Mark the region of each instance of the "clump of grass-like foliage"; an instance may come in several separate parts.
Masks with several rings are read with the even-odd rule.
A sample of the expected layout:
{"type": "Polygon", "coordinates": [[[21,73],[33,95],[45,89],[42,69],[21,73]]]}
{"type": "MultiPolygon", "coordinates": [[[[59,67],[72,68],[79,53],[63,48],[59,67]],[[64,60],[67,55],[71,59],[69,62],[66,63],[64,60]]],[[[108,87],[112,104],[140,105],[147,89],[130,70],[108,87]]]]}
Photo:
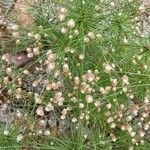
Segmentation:
{"type": "MultiPolygon", "coordinates": [[[[113,1],[109,0],[75,0],[73,1],[67,0],[61,1],[48,1],[44,3],[29,4],[29,8],[28,17],[32,18],[34,22],[32,26],[25,26],[18,23],[12,25],[9,29],[10,34],[7,38],[7,43],[14,41],[11,48],[7,50],[7,55],[5,45],[2,49],[1,69],[0,74],[1,95],[3,94],[6,99],[3,106],[6,110],[11,106],[14,116],[13,122],[5,127],[0,128],[0,137],[3,133],[7,138],[3,138],[4,143],[10,142],[13,149],[19,149],[23,148],[60,150],[64,149],[85,150],[108,150],[112,149],[119,150],[143,150],[150,149],[149,141],[150,121],[149,123],[150,75],[150,62],[149,37],[145,37],[139,33],[140,28],[137,22],[140,16],[145,11],[149,11],[142,4],[137,1],[127,0],[117,0],[113,1]],[[18,65],[23,59],[30,60],[24,64],[18,65]],[[15,129],[15,134],[10,131],[15,129]]],[[[6,149],[7,145],[2,144],[2,149],[6,149]]]]}

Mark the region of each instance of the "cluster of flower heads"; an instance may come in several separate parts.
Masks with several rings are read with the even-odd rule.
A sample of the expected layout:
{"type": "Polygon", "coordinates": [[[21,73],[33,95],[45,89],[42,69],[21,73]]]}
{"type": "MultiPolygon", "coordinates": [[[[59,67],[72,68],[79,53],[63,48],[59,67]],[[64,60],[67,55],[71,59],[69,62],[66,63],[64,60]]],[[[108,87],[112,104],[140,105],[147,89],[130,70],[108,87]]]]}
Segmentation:
{"type": "MultiPolygon", "coordinates": [[[[107,122],[111,130],[116,128],[120,128],[120,130],[125,131],[128,133],[131,138],[131,143],[132,147],[141,143],[142,144],[144,144],[144,140],[148,138],[149,134],[149,128],[150,124],[149,119],[149,98],[147,97],[145,97],[144,102],[139,104],[135,104],[134,102],[130,103],[131,104],[127,106],[123,105],[124,104],[119,105],[118,111],[114,113],[111,110],[111,106],[106,108],[108,109],[106,113],[107,122]]],[[[117,137],[115,136],[115,132],[111,134],[112,135],[112,141],[115,142],[117,141],[117,137]]]]}

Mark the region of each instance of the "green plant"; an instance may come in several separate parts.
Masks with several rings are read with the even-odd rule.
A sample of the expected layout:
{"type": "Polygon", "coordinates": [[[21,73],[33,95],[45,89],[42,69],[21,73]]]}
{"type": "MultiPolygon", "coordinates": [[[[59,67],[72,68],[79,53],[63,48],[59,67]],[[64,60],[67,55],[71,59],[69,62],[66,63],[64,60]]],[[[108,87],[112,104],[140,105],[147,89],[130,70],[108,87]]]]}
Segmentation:
{"type": "MultiPolygon", "coordinates": [[[[15,68],[16,66],[10,67],[4,66],[4,62],[10,63],[12,57],[9,59],[3,54],[1,65],[3,69],[2,75],[6,77],[0,79],[2,87],[2,93],[5,88],[10,97],[11,104],[17,106],[21,103],[22,112],[20,118],[24,116],[29,116],[25,120],[27,126],[25,136],[30,136],[31,141],[26,140],[26,144],[33,145],[33,148],[42,149],[52,149],[56,150],[63,149],[85,150],[90,149],[101,150],[118,149],[126,150],[139,149],[147,149],[150,143],[147,139],[149,128],[149,88],[150,82],[149,77],[150,71],[149,54],[149,37],[144,37],[138,32],[137,19],[139,16],[138,12],[143,11],[141,4],[136,1],[118,0],[113,2],[109,0],[104,1],[100,0],[84,1],[80,0],[74,1],[65,0],[63,1],[47,1],[46,4],[37,4],[30,5],[29,11],[34,19],[34,25],[31,27],[21,27],[18,30],[16,24],[11,27],[12,34],[16,41],[15,53],[24,50],[27,57],[31,59],[31,63],[22,67],[15,68]],[[147,144],[143,145],[144,141],[147,144]]],[[[19,124],[18,126],[24,126],[19,124]]]]}

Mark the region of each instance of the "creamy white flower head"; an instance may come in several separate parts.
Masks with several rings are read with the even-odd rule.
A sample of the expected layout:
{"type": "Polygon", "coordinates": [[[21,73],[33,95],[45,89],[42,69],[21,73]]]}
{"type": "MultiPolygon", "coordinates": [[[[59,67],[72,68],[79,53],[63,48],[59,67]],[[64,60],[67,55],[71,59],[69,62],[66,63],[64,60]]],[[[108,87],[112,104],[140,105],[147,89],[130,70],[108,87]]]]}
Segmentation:
{"type": "Polygon", "coordinates": [[[100,5],[95,5],[95,10],[98,11],[101,9],[100,5]]]}
{"type": "Polygon", "coordinates": [[[84,54],[80,54],[79,57],[80,60],[83,60],[85,58],[84,54]]]}
{"type": "Polygon", "coordinates": [[[41,39],[41,35],[39,34],[35,34],[34,37],[36,40],[40,40],[41,39]]]}
{"type": "Polygon", "coordinates": [[[58,19],[61,21],[64,21],[66,16],[65,14],[61,13],[58,15],[58,19]]]}
{"type": "Polygon", "coordinates": [[[55,68],[55,62],[50,62],[49,64],[48,62],[47,71],[49,72],[53,71],[55,68]]]}
{"type": "Polygon", "coordinates": [[[49,112],[50,111],[54,110],[54,107],[50,101],[45,108],[45,111],[49,112]]]}
{"type": "Polygon", "coordinates": [[[67,26],[72,29],[73,28],[75,27],[75,21],[72,19],[71,19],[67,22],[67,26]]]}
{"type": "Polygon", "coordinates": [[[98,100],[94,103],[95,107],[99,107],[100,105],[100,101],[98,100]]]}
{"type": "Polygon", "coordinates": [[[29,71],[25,69],[23,72],[25,75],[29,75],[29,71]]]}
{"type": "Polygon", "coordinates": [[[50,131],[49,130],[45,130],[44,133],[47,137],[48,136],[50,135],[50,131]]]}
{"type": "Polygon", "coordinates": [[[34,55],[39,55],[40,53],[39,48],[33,48],[33,51],[34,55]]]}
{"type": "Polygon", "coordinates": [[[61,13],[66,15],[67,13],[67,9],[63,7],[60,9],[60,11],[61,13]]]}
{"type": "Polygon", "coordinates": [[[123,84],[128,85],[129,84],[129,80],[127,75],[124,75],[122,78],[122,80],[123,84]]]}
{"type": "Polygon", "coordinates": [[[63,27],[61,29],[61,33],[64,34],[66,34],[68,32],[67,28],[63,27]]]}
{"type": "Polygon", "coordinates": [[[90,82],[94,81],[96,77],[95,73],[94,73],[90,70],[88,70],[86,75],[85,76],[86,80],[90,82]]]}
{"type": "Polygon", "coordinates": [[[87,103],[92,103],[93,101],[93,96],[91,95],[86,95],[85,100],[86,98],[87,103]]]}
{"type": "Polygon", "coordinates": [[[82,108],[80,109],[84,108],[84,104],[83,103],[79,103],[79,108],[82,108]]]}
{"type": "Polygon", "coordinates": [[[110,73],[113,69],[113,67],[108,63],[104,63],[103,66],[104,70],[106,73],[110,73]]]}
{"type": "Polygon", "coordinates": [[[94,38],[95,40],[95,34],[93,32],[89,32],[88,35],[89,38],[93,40],[94,38]]]}
{"type": "Polygon", "coordinates": [[[73,124],[74,123],[78,121],[76,117],[73,117],[72,120],[73,124]]]}
{"type": "Polygon", "coordinates": [[[68,73],[69,71],[69,67],[67,63],[66,62],[63,66],[63,71],[64,73],[68,73]]]}
{"type": "Polygon", "coordinates": [[[44,116],[44,111],[42,106],[39,106],[36,111],[36,114],[40,116],[44,116]]]}
{"type": "Polygon", "coordinates": [[[77,85],[79,85],[80,81],[79,77],[75,77],[74,79],[74,83],[77,85]]]}
{"type": "Polygon", "coordinates": [[[12,34],[14,38],[19,38],[20,35],[19,32],[13,32],[12,34]]]}
{"type": "Polygon", "coordinates": [[[90,41],[91,40],[87,37],[85,37],[84,40],[85,43],[89,43],[90,41]]]}
{"type": "Polygon", "coordinates": [[[76,36],[79,35],[79,31],[76,29],[74,32],[74,33],[76,36]]]}
{"type": "Polygon", "coordinates": [[[6,72],[8,75],[12,74],[12,69],[11,68],[7,68],[6,71],[6,72]]]}
{"type": "Polygon", "coordinates": [[[125,44],[128,44],[128,42],[127,38],[124,38],[123,41],[125,44]]]}
{"type": "Polygon", "coordinates": [[[22,134],[18,134],[20,135],[17,135],[17,142],[23,141],[21,140],[24,138],[22,134]]]}
{"type": "Polygon", "coordinates": [[[9,135],[9,131],[7,130],[6,129],[3,133],[5,134],[3,135],[7,135],[5,136],[9,135]]]}
{"type": "Polygon", "coordinates": [[[12,30],[18,30],[19,28],[19,26],[15,24],[14,23],[11,27],[12,30]]]}

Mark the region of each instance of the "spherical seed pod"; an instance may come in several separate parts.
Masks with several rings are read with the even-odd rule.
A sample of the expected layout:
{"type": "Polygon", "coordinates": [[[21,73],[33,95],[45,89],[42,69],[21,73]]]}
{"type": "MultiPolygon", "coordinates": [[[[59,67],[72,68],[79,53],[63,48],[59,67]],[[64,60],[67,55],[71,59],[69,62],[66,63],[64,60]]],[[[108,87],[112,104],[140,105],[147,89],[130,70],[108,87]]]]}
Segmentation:
{"type": "Polygon", "coordinates": [[[66,62],[63,66],[63,71],[64,73],[68,73],[69,71],[69,67],[67,63],[66,62]]]}
{"type": "Polygon", "coordinates": [[[107,104],[106,107],[107,109],[111,109],[112,106],[111,103],[107,104]]]}
{"type": "Polygon", "coordinates": [[[89,43],[90,41],[91,40],[87,37],[85,37],[84,40],[85,43],[89,43]]]}
{"type": "Polygon", "coordinates": [[[66,17],[66,15],[62,13],[61,12],[58,16],[59,21],[64,21],[66,17]]]}
{"type": "Polygon", "coordinates": [[[95,5],[95,10],[98,11],[102,8],[98,5],[95,5]]]}
{"type": "Polygon", "coordinates": [[[9,135],[9,131],[8,130],[4,130],[4,133],[3,131],[4,135],[8,136],[9,135]]]}
{"type": "Polygon", "coordinates": [[[39,48],[33,48],[33,51],[34,55],[39,55],[40,53],[39,48]]]}
{"type": "Polygon", "coordinates": [[[49,112],[50,111],[54,110],[54,107],[50,101],[45,108],[45,111],[49,112]]]}
{"type": "Polygon", "coordinates": [[[18,142],[22,141],[24,137],[22,136],[24,135],[21,134],[17,135],[17,140],[16,138],[17,142],[18,142]]]}
{"type": "Polygon", "coordinates": [[[50,64],[49,62],[47,68],[48,72],[49,72],[53,71],[55,68],[55,62],[51,62],[50,64]]]}
{"type": "Polygon", "coordinates": [[[34,37],[34,33],[30,32],[26,35],[28,35],[28,37],[34,37]]]}
{"type": "Polygon", "coordinates": [[[35,34],[34,37],[36,40],[40,40],[41,39],[41,35],[39,34],[35,34]]]}
{"type": "Polygon", "coordinates": [[[66,117],[65,115],[61,115],[61,117],[59,117],[63,120],[67,118],[66,117]]]}
{"type": "Polygon", "coordinates": [[[145,132],[141,130],[138,132],[140,137],[143,138],[145,136],[145,132]]]}
{"type": "Polygon", "coordinates": [[[98,100],[94,103],[95,107],[99,107],[100,105],[100,100],[99,102],[98,100]]]}
{"type": "Polygon", "coordinates": [[[95,34],[93,32],[89,32],[88,35],[89,38],[93,40],[94,38],[95,40],[95,34]]]}
{"type": "Polygon", "coordinates": [[[96,37],[99,39],[103,38],[101,37],[103,36],[99,33],[95,35],[97,36],[96,37]]]}
{"type": "Polygon", "coordinates": [[[74,80],[75,85],[79,85],[80,81],[79,77],[75,77],[74,80]]]}
{"type": "Polygon", "coordinates": [[[36,111],[36,114],[40,116],[44,116],[44,111],[42,106],[39,106],[36,111]]]}
{"type": "Polygon", "coordinates": [[[79,31],[77,30],[75,30],[74,33],[76,36],[79,35],[79,31]]]}
{"type": "Polygon", "coordinates": [[[129,80],[127,75],[124,75],[122,78],[122,82],[127,85],[129,84],[129,81],[127,80],[129,80]]]}
{"type": "Polygon", "coordinates": [[[31,58],[35,55],[32,53],[33,52],[27,54],[28,59],[29,58],[31,58]]]}
{"type": "Polygon", "coordinates": [[[131,132],[130,135],[132,137],[134,137],[136,134],[136,132],[131,132]]]}
{"type": "Polygon", "coordinates": [[[3,81],[6,86],[9,82],[9,77],[4,77],[3,81]]]}
{"type": "Polygon", "coordinates": [[[79,57],[80,60],[83,60],[85,58],[84,54],[80,54],[79,57]]]}
{"type": "Polygon", "coordinates": [[[85,100],[86,98],[87,103],[92,103],[93,101],[93,96],[91,95],[86,95],[85,100]]]}
{"type": "Polygon", "coordinates": [[[86,75],[85,74],[85,79],[90,82],[93,82],[95,79],[96,75],[90,70],[89,69],[86,75]]]}
{"type": "Polygon", "coordinates": [[[117,126],[116,125],[115,123],[111,123],[110,127],[113,129],[117,126]]]}
{"type": "Polygon", "coordinates": [[[117,80],[118,79],[112,79],[111,81],[111,85],[114,87],[116,87],[118,83],[117,80]]]}
{"type": "Polygon", "coordinates": [[[64,34],[66,34],[68,32],[67,28],[63,27],[61,29],[61,33],[64,34]]]}
{"type": "Polygon", "coordinates": [[[104,70],[106,73],[110,73],[112,69],[113,69],[111,65],[107,63],[104,63],[103,66],[104,70]]]}
{"type": "Polygon", "coordinates": [[[84,108],[84,104],[83,103],[79,103],[79,108],[83,109],[84,108]]]}
{"type": "Polygon", "coordinates": [[[77,118],[73,117],[72,120],[73,124],[74,123],[78,121],[77,118]]]}
{"type": "Polygon", "coordinates": [[[132,120],[132,116],[127,116],[126,119],[128,122],[132,120]]]}
{"type": "Polygon", "coordinates": [[[20,43],[20,40],[18,38],[16,41],[16,45],[20,43]]]}
{"type": "Polygon", "coordinates": [[[61,13],[66,15],[67,13],[67,9],[63,7],[60,9],[60,11],[61,13]]]}
{"type": "Polygon", "coordinates": [[[15,24],[14,23],[11,27],[12,30],[18,30],[19,28],[19,26],[15,24]]]}
{"type": "Polygon", "coordinates": [[[11,75],[12,73],[12,69],[11,68],[7,68],[6,70],[6,74],[11,75]]]}
{"type": "Polygon", "coordinates": [[[55,102],[57,102],[61,101],[62,97],[62,93],[61,92],[57,92],[56,94],[55,92],[54,98],[55,102]]]}
{"type": "Polygon", "coordinates": [[[29,71],[28,70],[24,70],[23,72],[25,75],[29,75],[29,71]]]}
{"type": "Polygon", "coordinates": [[[47,123],[46,122],[46,121],[42,119],[43,120],[39,120],[39,123],[38,123],[40,127],[45,127],[47,123]]]}
{"type": "Polygon", "coordinates": [[[49,130],[45,130],[44,133],[44,135],[49,136],[50,135],[50,131],[49,130]]]}
{"type": "Polygon", "coordinates": [[[110,5],[111,7],[115,7],[115,3],[113,2],[111,2],[110,5]]]}
{"type": "Polygon", "coordinates": [[[73,28],[75,27],[75,21],[72,19],[71,19],[67,22],[67,26],[72,29],[73,28]]]}
{"type": "Polygon", "coordinates": [[[111,117],[110,116],[107,120],[107,123],[110,123],[114,121],[115,120],[111,117]]]}
{"type": "Polygon", "coordinates": [[[136,139],[133,138],[131,141],[134,146],[137,142],[136,139]]]}
{"type": "Polygon", "coordinates": [[[13,32],[12,34],[14,38],[19,38],[20,35],[19,32],[13,32]]]}

